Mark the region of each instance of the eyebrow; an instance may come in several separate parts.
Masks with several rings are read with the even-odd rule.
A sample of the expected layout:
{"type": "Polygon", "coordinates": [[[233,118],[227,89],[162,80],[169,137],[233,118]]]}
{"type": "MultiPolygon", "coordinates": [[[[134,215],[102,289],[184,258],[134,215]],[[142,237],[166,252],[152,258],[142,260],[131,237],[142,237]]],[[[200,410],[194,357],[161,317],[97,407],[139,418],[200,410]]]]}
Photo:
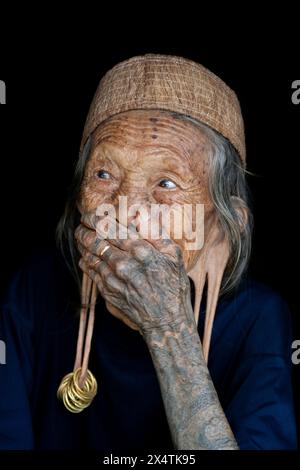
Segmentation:
{"type": "Polygon", "coordinates": [[[179,152],[174,153],[162,148],[163,149],[158,149],[152,152],[148,152],[151,157],[151,153],[159,154],[160,153],[163,155],[176,165],[175,169],[173,168],[171,169],[165,168],[169,171],[179,175],[180,177],[184,177],[185,176],[187,171],[189,171],[192,175],[193,171],[189,162],[189,155],[179,155],[179,152]],[[182,158],[184,158],[184,162],[185,164],[183,168],[182,164],[182,158]]]}
{"type": "MultiPolygon", "coordinates": [[[[146,144],[145,149],[145,157],[151,157],[151,155],[156,155],[156,156],[160,154],[176,165],[175,168],[163,168],[166,170],[177,175],[178,176],[183,179],[186,179],[187,171],[191,174],[193,174],[193,171],[189,163],[189,155],[186,151],[184,156],[180,154],[178,150],[173,150],[168,149],[163,146],[156,148],[151,149],[146,144]],[[182,167],[181,162],[183,157],[186,164],[182,167]]],[[[105,138],[100,139],[95,143],[99,149],[95,148],[96,158],[103,159],[107,159],[110,163],[116,164],[116,162],[111,159],[111,154],[117,151],[118,155],[122,154],[122,150],[125,146],[110,141],[105,138]],[[102,143],[106,143],[110,148],[104,148],[99,145],[102,143]]]]}

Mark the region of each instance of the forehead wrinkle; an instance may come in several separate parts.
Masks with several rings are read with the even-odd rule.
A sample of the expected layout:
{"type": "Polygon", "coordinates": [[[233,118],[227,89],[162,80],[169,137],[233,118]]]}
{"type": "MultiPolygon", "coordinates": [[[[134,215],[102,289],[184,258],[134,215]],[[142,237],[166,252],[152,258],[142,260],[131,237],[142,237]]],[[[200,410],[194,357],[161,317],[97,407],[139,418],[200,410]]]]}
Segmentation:
{"type": "Polygon", "coordinates": [[[199,142],[194,144],[191,150],[187,149],[183,146],[176,145],[168,143],[152,142],[148,143],[144,142],[138,143],[129,142],[125,139],[106,137],[97,140],[94,145],[94,152],[97,154],[103,153],[105,157],[109,156],[112,152],[125,154],[126,150],[128,149],[133,153],[139,156],[139,158],[146,156],[155,156],[159,154],[165,155],[169,157],[173,160],[181,161],[183,157],[190,163],[191,156],[199,146],[199,142]],[[111,150],[106,148],[111,146],[111,150]]]}
{"type": "Polygon", "coordinates": [[[124,145],[106,139],[101,141],[104,145],[99,144],[94,151],[93,160],[102,159],[107,160],[120,166],[124,169],[137,174],[141,170],[143,166],[147,167],[155,162],[158,164],[158,168],[153,168],[153,170],[168,170],[180,175],[181,176],[186,176],[186,172],[192,173],[191,160],[191,155],[186,151],[181,153],[175,146],[164,146],[155,144],[143,145],[124,145]],[[128,158],[128,147],[130,150],[130,158],[128,158]],[[185,164],[183,165],[183,160],[185,164]]]}
{"type": "MultiPolygon", "coordinates": [[[[190,172],[194,174],[199,169],[202,174],[201,167],[206,164],[201,157],[206,157],[209,142],[205,134],[202,133],[191,124],[183,129],[174,128],[173,124],[159,127],[158,123],[155,123],[156,129],[152,129],[153,124],[149,125],[149,119],[145,119],[141,122],[134,120],[132,125],[128,126],[128,121],[125,122],[121,119],[118,126],[115,120],[98,128],[94,135],[93,149],[96,154],[96,158],[101,157],[120,165],[125,169],[128,168],[127,161],[130,167],[136,164],[140,166],[144,161],[147,166],[150,158],[151,163],[155,163],[153,157],[165,156],[162,161],[164,165],[166,161],[166,169],[170,170],[175,167],[179,169],[178,173],[183,173],[190,172]],[[154,131],[158,138],[153,142],[152,135],[154,131]]],[[[180,122],[180,126],[187,123],[180,122]]],[[[156,163],[162,160],[157,158],[156,163]]]]}
{"type": "Polygon", "coordinates": [[[150,157],[155,157],[155,159],[160,165],[163,169],[168,170],[181,175],[185,175],[187,171],[192,172],[191,163],[191,157],[188,152],[181,152],[177,150],[179,149],[162,146],[158,148],[154,148],[149,146],[145,153],[148,158],[149,155],[149,161],[153,162],[154,159],[150,157]]]}
{"type": "MultiPolygon", "coordinates": [[[[121,145],[119,141],[112,141],[111,139],[105,138],[100,141],[94,149],[93,154],[93,158],[97,159],[98,158],[110,161],[117,164],[115,157],[116,156],[118,161],[123,158],[124,159],[126,151],[126,147],[130,147],[126,145],[121,145]]],[[[132,146],[131,151],[131,155],[136,161],[137,155],[137,151],[132,146]]]]}
{"type": "Polygon", "coordinates": [[[207,139],[203,132],[192,123],[183,121],[179,121],[172,117],[163,115],[156,119],[154,124],[149,117],[146,118],[142,115],[134,116],[131,115],[129,119],[123,115],[116,116],[96,129],[94,134],[96,146],[103,140],[107,139],[118,143],[122,141],[128,145],[133,144],[135,146],[137,141],[142,145],[154,144],[153,139],[157,139],[156,143],[170,145],[175,143],[175,146],[181,148],[183,152],[187,149],[193,150],[194,147],[205,146],[207,139]]]}

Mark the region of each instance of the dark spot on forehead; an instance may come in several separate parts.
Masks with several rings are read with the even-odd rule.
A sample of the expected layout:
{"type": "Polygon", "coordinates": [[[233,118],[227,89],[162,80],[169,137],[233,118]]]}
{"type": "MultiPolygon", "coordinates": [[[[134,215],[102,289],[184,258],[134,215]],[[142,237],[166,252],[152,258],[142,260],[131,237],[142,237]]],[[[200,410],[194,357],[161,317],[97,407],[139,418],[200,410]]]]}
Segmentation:
{"type": "Polygon", "coordinates": [[[155,134],[153,134],[152,137],[152,139],[157,139],[158,136],[155,134]]]}
{"type": "Polygon", "coordinates": [[[158,122],[158,118],[151,117],[149,120],[154,123],[157,123],[158,122]]]}

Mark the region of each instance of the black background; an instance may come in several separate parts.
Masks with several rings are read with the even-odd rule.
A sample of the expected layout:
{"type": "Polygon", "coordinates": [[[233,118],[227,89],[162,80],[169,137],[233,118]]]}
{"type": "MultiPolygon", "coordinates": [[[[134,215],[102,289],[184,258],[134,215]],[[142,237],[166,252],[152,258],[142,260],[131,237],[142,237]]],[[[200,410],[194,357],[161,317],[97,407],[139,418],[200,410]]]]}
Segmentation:
{"type": "MultiPolygon", "coordinates": [[[[78,153],[81,135],[88,108],[101,76],[116,63],[134,55],[152,52],[181,55],[201,63],[223,79],[238,94],[245,122],[248,169],[253,175],[249,177],[255,221],[253,251],[250,271],[253,276],[278,290],[288,302],[293,315],[295,340],[300,338],[299,303],[299,261],[298,196],[300,184],[298,174],[300,107],[291,103],[292,81],[300,79],[299,50],[297,39],[297,13],[291,9],[288,19],[279,18],[274,22],[273,11],[263,19],[259,13],[250,20],[246,9],[239,19],[231,18],[230,24],[219,14],[220,27],[215,21],[215,16],[189,11],[191,17],[162,20],[159,10],[148,4],[144,14],[140,13],[140,21],[122,21],[122,12],[118,12],[119,23],[113,21],[112,13],[97,13],[91,8],[78,9],[80,18],[75,24],[72,11],[63,16],[59,12],[51,17],[46,10],[38,16],[26,17],[21,27],[14,25],[14,19],[10,16],[10,27],[1,30],[1,50],[0,79],[7,83],[7,104],[0,107],[1,197],[1,289],[4,289],[10,277],[24,256],[37,247],[47,245],[53,240],[55,226],[62,210],[78,153]]],[[[300,364],[294,368],[297,411],[299,417],[300,364]]]]}

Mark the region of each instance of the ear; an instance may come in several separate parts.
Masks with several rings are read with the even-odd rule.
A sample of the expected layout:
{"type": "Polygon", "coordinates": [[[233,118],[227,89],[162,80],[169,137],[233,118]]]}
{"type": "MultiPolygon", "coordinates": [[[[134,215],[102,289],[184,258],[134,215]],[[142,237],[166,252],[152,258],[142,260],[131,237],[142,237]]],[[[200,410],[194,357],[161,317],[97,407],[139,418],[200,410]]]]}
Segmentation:
{"type": "Polygon", "coordinates": [[[249,210],[244,201],[240,198],[236,196],[232,196],[231,198],[232,204],[235,210],[238,220],[240,228],[241,233],[244,232],[244,231],[247,226],[249,222],[249,210]]]}
{"type": "Polygon", "coordinates": [[[209,233],[207,239],[206,243],[200,256],[194,267],[187,273],[194,283],[195,289],[195,295],[194,312],[196,324],[198,324],[199,314],[204,285],[207,279],[207,300],[206,307],[205,324],[203,342],[203,350],[205,361],[208,362],[208,357],[213,323],[218,299],[222,280],[225,269],[228,262],[230,251],[229,243],[227,239],[224,235],[220,224],[216,223],[209,233]]]}

